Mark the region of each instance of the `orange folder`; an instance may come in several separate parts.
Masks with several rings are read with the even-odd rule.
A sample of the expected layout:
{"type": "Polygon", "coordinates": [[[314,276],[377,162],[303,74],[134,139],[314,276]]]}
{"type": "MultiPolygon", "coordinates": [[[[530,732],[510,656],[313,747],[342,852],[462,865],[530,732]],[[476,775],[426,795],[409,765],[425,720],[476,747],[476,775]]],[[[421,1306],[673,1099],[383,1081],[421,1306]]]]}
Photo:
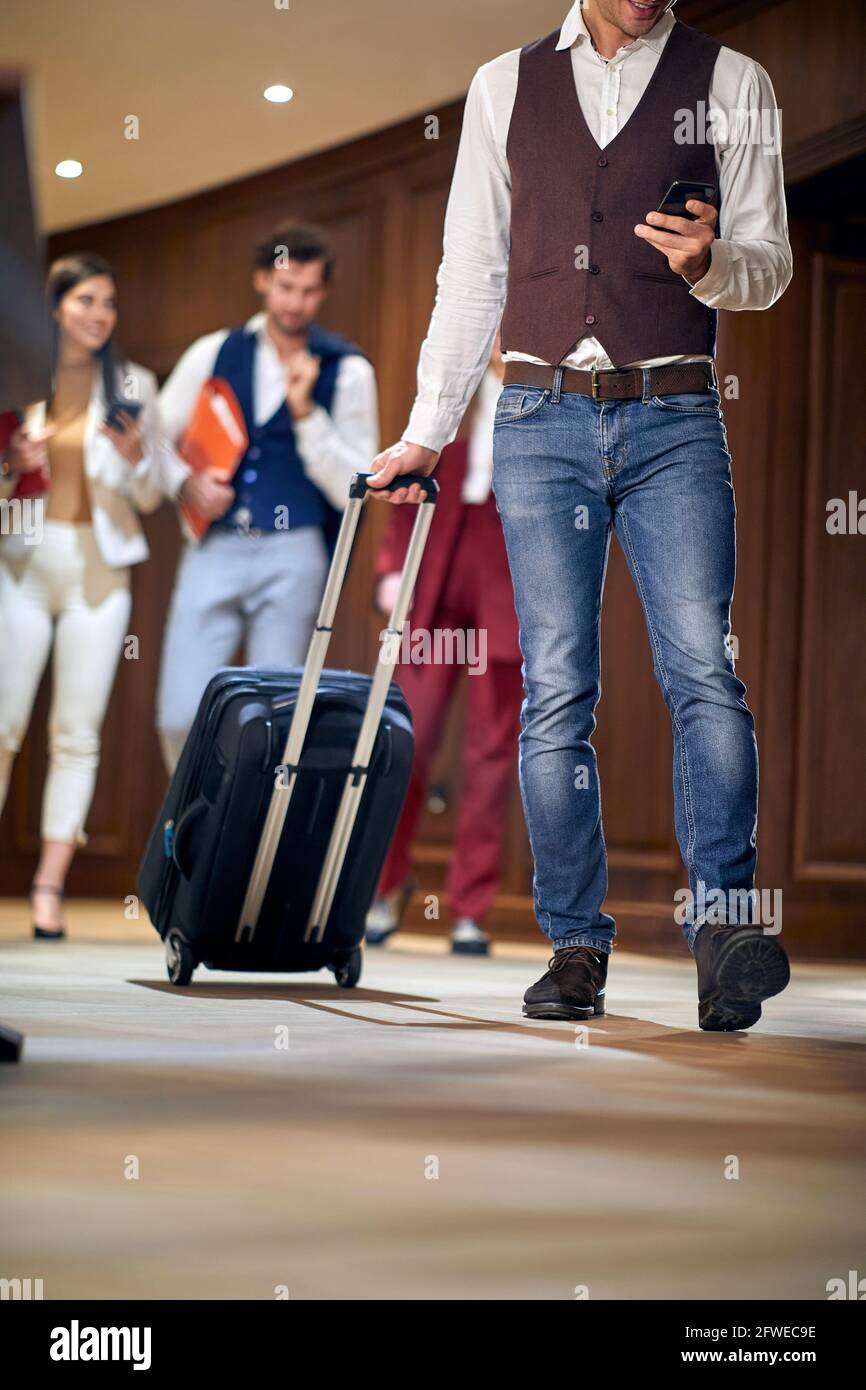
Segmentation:
{"type": "MultiPolygon", "coordinates": [[[[218,378],[211,378],[203,384],[188,425],[179,446],[180,457],[197,473],[210,468],[221,481],[230,481],[248,447],[248,436],[242,411],[235,395],[228,383],[218,378]]],[[[179,503],[179,510],[182,527],[189,540],[200,541],[211,523],[184,503],[179,503]]]]}

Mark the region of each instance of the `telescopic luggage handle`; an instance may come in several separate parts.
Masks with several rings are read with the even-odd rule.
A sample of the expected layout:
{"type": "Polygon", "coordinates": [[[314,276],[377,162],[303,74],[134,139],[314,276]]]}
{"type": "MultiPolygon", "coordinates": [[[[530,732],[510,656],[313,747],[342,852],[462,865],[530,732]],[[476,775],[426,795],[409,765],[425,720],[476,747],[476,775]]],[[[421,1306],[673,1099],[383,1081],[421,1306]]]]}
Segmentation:
{"type": "MultiPolygon", "coordinates": [[[[426,494],[424,501],[435,503],[439,489],[438,481],[429,476],[414,474],[396,476],[383,487],[372,490],[382,492],[392,492],[416,484],[422,487],[426,494]]],[[[350,498],[359,498],[363,500],[369,493],[368,479],[374,475],[370,473],[365,474],[355,473],[352,478],[349,491],[350,498]]]]}
{"type": "MultiPolygon", "coordinates": [[[[396,661],[402,634],[440,488],[435,479],[414,473],[396,477],[380,490],[392,492],[417,482],[426,494],[418,508],[395,601],[384,636],[349,771],[304,936],[305,941],[322,940],[364,788],[370,760],[396,661]]],[[[253,940],[296,781],[300,760],[331,635],[335,611],[342,589],[355,535],[372,474],[355,473],[350,481],[348,505],[343,515],[282,758],[286,783],[275,785],[235,934],[236,942],[253,940]]]]}

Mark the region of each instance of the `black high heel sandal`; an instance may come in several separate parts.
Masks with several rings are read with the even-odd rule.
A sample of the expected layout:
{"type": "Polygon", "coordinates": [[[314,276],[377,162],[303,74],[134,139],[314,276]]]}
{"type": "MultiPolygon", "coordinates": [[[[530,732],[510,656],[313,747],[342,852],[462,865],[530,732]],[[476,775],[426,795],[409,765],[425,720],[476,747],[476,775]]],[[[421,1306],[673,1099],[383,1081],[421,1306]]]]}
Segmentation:
{"type": "MultiPolygon", "coordinates": [[[[65,939],[66,935],[65,927],[53,928],[40,926],[34,920],[32,927],[34,939],[53,940],[65,939]]],[[[33,883],[30,894],[31,898],[35,892],[44,892],[63,898],[64,890],[51,885],[33,883]]]]}

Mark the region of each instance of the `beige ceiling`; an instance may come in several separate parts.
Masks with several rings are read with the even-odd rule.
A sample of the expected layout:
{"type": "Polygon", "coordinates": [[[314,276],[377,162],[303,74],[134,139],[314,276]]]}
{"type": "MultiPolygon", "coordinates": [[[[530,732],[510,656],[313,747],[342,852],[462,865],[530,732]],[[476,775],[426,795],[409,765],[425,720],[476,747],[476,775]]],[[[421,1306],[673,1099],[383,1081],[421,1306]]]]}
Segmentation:
{"type": "Polygon", "coordinates": [[[42,228],[49,232],[165,202],[230,181],[369,132],[463,95],[475,69],[485,60],[559,26],[571,0],[0,0],[0,50],[3,66],[22,66],[30,74],[28,102],[34,185],[42,228]],[[296,99],[280,107],[265,101],[260,93],[272,82],[292,86],[296,99]],[[60,159],[77,159],[85,166],[82,178],[64,181],[52,172],[60,159]],[[124,120],[138,116],[140,139],[124,139],[124,120]]]}

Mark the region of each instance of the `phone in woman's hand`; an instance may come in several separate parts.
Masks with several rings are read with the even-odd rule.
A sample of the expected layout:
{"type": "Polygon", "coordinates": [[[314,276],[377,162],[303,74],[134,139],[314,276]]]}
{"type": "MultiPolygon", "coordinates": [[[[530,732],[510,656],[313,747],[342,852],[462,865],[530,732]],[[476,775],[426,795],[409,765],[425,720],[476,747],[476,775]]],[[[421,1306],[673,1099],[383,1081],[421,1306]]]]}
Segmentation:
{"type": "Polygon", "coordinates": [[[143,403],[138,401],[131,401],[119,400],[112,402],[105,417],[104,424],[122,433],[126,433],[126,426],[121,418],[121,412],[136,420],[143,407],[143,403]]]}

